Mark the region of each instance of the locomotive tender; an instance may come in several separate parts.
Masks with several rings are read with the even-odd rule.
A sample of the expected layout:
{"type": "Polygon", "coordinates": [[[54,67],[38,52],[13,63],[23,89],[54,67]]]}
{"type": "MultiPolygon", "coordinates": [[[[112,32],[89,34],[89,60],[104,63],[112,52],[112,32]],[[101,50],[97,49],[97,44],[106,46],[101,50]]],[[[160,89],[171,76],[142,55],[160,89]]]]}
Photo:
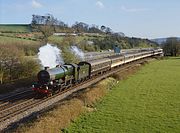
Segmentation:
{"type": "Polygon", "coordinates": [[[61,66],[59,66],[59,65],[54,68],[49,69],[45,67],[45,70],[41,70],[37,75],[37,77],[38,81],[32,86],[33,91],[38,94],[43,94],[48,96],[60,91],[62,91],[69,87],[70,87],[74,84],[76,84],[91,78],[92,77],[96,75],[102,74],[107,71],[109,71],[114,68],[121,65],[137,60],[148,57],[158,55],[163,55],[163,50],[159,48],[160,49],[150,49],[136,53],[121,55],[122,54],[112,56],[90,61],[86,61],[80,62],[77,64],[65,64],[61,66]]]}

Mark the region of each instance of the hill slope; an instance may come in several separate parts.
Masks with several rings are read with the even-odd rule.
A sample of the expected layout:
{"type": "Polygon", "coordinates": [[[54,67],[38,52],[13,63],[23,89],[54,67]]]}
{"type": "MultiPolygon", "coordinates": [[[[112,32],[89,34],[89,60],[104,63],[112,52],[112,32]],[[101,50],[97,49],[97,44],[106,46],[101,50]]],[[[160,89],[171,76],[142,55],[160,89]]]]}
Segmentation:
{"type": "MultiPolygon", "coordinates": [[[[157,39],[152,39],[150,40],[159,44],[161,44],[165,42],[167,42],[165,41],[169,38],[155,38],[157,39]]],[[[180,40],[180,37],[175,37],[179,40],[180,40]]]]}

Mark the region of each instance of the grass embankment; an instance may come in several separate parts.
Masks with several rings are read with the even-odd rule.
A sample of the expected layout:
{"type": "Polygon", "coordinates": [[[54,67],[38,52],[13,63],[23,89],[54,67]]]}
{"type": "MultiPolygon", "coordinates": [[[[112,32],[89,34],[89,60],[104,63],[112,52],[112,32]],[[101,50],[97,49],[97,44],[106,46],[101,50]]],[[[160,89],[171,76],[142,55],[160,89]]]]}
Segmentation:
{"type": "Polygon", "coordinates": [[[95,110],[95,108],[93,108],[94,103],[101,98],[106,94],[108,89],[112,88],[112,87],[116,81],[112,78],[108,78],[104,80],[93,86],[82,91],[80,91],[74,94],[66,100],[56,105],[53,109],[39,117],[38,119],[31,121],[28,123],[21,125],[16,131],[12,131],[12,132],[25,133],[59,133],[61,128],[62,129],[63,129],[69,125],[70,123],[71,122],[81,114],[86,112],[90,112],[95,110]]]}
{"type": "Polygon", "coordinates": [[[75,121],[71,125],[65,132],[90,132],[88,133],[96,132],[129,133],[127,132],[136,133],[156,133],[154,132],[163,133],[179,133],[180,129],[180,72],[180,58],[169,58],[169,59],[158,61],[153,62],[149,65],[145,66],[142,70],[127,79],[117,84],[115,88],[103,98],[103,100],[99,102],[95,105],[96,111],[87,114],[82,116],[75,121]]]}

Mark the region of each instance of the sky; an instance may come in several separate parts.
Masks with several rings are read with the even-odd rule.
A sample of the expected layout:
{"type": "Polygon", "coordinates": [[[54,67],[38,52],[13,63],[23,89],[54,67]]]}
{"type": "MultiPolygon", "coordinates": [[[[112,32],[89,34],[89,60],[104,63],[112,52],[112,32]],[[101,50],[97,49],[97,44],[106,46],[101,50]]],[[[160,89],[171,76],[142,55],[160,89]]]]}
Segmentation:
{"type": "Polygon", "coordinates": [[[71,25],[77,21],[80,22],[84,22],[90,25],[95,24],[100,26],[103,25],[110,27],[114,32],[123,32],[126,36],[133,37],[149,38],[150,39],[154,38],[169,37],[180,37],[180,0],[0,0],[0,24],[27,24],[31,23],[32,14],[44,15],[48,13],[52,14],[56,18],[70,25],[71,25]]]}

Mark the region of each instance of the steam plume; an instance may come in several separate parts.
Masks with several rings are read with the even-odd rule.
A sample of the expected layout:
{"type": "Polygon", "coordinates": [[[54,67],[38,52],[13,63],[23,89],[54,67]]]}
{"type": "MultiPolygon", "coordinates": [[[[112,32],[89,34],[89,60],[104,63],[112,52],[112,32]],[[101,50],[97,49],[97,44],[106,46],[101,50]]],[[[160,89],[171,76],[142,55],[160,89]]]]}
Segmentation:
{"type": "Polygon", "coordinates": [[[76,46],[71,46],[70,49],[74,54],[74,55],[82,61],[83,59],[84,61],[84,56],[85,56],[83,51],[76,46]]]}
{"type": "Polygon", "coordinates": [[[62,51],[55,46],[52,45],[52,44],[46,43],[48,44],[39,48],[38,57],[41,62],[40,63],[43,67],[47,67],[47,66],[51,68],[55,67],[56,65],[61,64],[61,65],[64,64],[63,58],[61,57],[61,53],[62,51]]]}

